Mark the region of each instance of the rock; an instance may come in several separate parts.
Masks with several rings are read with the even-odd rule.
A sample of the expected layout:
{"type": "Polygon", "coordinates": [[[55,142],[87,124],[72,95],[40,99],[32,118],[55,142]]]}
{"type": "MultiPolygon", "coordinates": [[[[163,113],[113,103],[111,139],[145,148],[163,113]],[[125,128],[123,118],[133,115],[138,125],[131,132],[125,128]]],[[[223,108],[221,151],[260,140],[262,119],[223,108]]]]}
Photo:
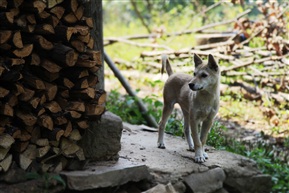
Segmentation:
{"type": "Polygon", "coordinates": [[[185,193],[186,191],[186,185],[181,181],[179,181],[175,183],[174,182],[173,186],[176,192],[179,193],[185,193]]]}
{"type": "Polygon", "coordinates": [[[218,190],[213,193],[229,193],[226,189],[222,188],[218,190]]]}
{"type": "Polygon", "coordinates": [[[116,115],[112,113],[107,111],[102,115],[101,122],[97,123],[95,122],[91,122],[89,127],[86,131],[80,142],[80,146],[83,148],[84,152],[86,158],[90,160],[97,161],[114,160],[118,158],[118,152],[120,151],[121,147],[120,141],[123,127],[121,118],[116,115]]]}
{"type": "Polygon", "coordinates": [[[227,189],[231,192],[250,193],[270,193],[271,191],[272,185],[271,176],[264,174],[260,174],[256,175],[248,177],[240,177],[236,178],[228,177],[225,182],[226,186],[227,189]]]}
{"type": "Polygon", "coordinates": [[[218,165],[224,169],[226,175],[226,179],[224,182],[225,186],[228,187],[227,190],[232,190],[228,192],[253,193],[260,192],[264,193],[271,192],[272,185],[271,176],[266,174],[262,174],[258,168],[256,162],[246,157],[228,152],[222,151],[218,151],[220,152],[216,152],[216,158],[218,161],[218,165]],[[254,186],[251,185],[254,184],[254,186]]]}
{"type": "Polygon", "coordinates": [[[221,189],[223,186],[223,181],[224,181],[226,177],[224,172],[222,168],[215,168],[208,171],[200,173],[194,173],[184,178],[185,183],[186,183],[191,190],[195,193],[212,193],[219,189],[221,189]]]}
{"type": "Polygon", "coordinates": [[[143,193],[178,193],[180,192],[176,192],[176,191],[171,183],[170,183],[166,185],[160,184],[159,184],[156,186],[146,191],[142,192],[143,193]]]}
{"type": "Polygon", "coordinates": [[[150,174],[146,165],[133,163],[127,160],[120,158],[117,162],[113,161],[100,162],[96,162],[87,166],[86,170],[76,171],[64,171],[60,173],[66,180],[67,185],[69,189],[79,191],[93,189],[118,186],[125,184],[129,182],[138,182],[142,180],[150,180],[152,176],[150,174]]]}

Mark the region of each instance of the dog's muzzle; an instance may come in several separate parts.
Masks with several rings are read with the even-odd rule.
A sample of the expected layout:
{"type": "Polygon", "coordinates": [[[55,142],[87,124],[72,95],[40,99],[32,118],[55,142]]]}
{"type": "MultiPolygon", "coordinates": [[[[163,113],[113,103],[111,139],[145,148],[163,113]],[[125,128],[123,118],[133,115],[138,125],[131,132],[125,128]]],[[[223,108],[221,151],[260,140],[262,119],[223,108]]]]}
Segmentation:
{"type": "Polygon", "coordinates": [[[189,83],[189,85],[190,89],[194,91],[198,91],[203,89],[203,87],[196,88],[195,84],[193,83],[189,83]]]}

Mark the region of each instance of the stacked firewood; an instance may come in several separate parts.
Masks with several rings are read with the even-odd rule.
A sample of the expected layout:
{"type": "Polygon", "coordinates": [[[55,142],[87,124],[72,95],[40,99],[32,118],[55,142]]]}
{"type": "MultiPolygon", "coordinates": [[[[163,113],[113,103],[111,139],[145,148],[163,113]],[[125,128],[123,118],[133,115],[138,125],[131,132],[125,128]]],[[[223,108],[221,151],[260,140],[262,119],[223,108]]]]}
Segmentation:
{"type": "Polygon", "coordinates": [[[101,115],[105,110],[104,104],[106,96],[104,91],[95,89],[98,79],[96,73],[102,64],[100,51],[93,50],[95,41],[91,36],[90,32],[93,27],[93,20],[84,16],[84,6],[76,0],[0,0],[0,173],[7,172],[13,162],[25,170],[38,170],[56,172],[69,167],[70,160],[85,160],[83,149],[77,144],[85,130],[89,127],[89,121],[99,120],[101,115]]]}

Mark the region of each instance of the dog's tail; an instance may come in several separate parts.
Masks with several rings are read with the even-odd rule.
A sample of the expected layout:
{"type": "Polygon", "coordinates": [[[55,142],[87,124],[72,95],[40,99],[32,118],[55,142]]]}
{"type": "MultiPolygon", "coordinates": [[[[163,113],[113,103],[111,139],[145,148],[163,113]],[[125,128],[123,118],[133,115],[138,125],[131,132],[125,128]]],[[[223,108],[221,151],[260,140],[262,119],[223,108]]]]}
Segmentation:
{"type": "Polygon", "coordinates": [[[162,63],[161,74],[165,73],[164,72],[164,68],[165,68],[168,75],[171,76],[172,73],[173,75],[173,71],[172,71],[170,63],[167,55],[165,54],[163,54],[162,57],[162,63]]]}

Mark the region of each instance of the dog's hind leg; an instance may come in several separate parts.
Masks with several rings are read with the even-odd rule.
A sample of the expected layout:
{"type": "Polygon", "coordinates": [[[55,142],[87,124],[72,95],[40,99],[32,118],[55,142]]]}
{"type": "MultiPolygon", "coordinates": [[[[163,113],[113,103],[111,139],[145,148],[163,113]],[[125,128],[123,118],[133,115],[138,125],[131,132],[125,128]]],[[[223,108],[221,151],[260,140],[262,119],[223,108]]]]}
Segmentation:
{"type": "Polygon", "coordinates": [[[184,134],[189,147],[188,151],[189,150],[190,151],[194,151],[194,147],[192,138],[191,133],[189,122],[189,114],[190,113],[186,112],[185,111],[182,107],[182,110],[184,118],[184,134]]]}
{"type": "Polygon", "coordinates": [[[167,121],[169,117],[173,110],[174,106],[174,104],[173,103],[169,104],[164,103],[163,111],[160,123],[159,123],[158,140],[158,148],[165,149],[164,138],[164,132],[166,124],[167,121]]]}

